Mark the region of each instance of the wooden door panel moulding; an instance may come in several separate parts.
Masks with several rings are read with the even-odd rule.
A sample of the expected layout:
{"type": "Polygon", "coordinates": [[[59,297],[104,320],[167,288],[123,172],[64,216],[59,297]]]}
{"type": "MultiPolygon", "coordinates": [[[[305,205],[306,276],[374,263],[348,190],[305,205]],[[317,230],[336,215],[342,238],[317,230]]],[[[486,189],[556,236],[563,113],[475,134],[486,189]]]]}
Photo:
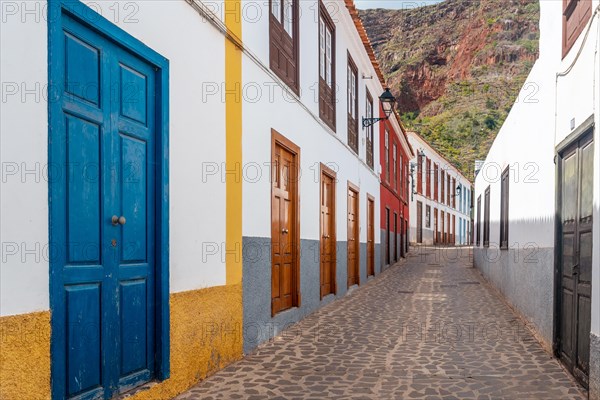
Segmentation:
{"type": "Polygon", "coordinates": [[[360,285],[360,196],[360,188],[349,181],[347,183],[347,234],[348,238],[347,242],[348,250],[348,275],[347,279],[349,287],[355,284],[360,285]],[[350,209],[352,201],[352,192],[354,194],[355,206],[353,210],[350,209]],[[351,265],[350,260],[351,253],[354,255],[353,265],[351,265]],[[353,226],[351,227],[350,220],[351,214],[353,217],[353,226]],[[352,275],[349,273],[352,267],[352,275]],[[352,233],[351,228],[355,228],[352,233]],[[354,250],[353,254],[350,250],[354,250]]]}
{"type": "Polygon", "coordinates": [[[367,276],[375,276],[375,197],[367,193],[367,276]]]}
{"type": "MultiPolygon", "coordinates": [[[[335,171],[323,163],[320,163],[320,177],[321,177],[319,198],[320,222],[320,255],[323,256],[324,237],[322,215],[321,208],[324,194],[323,191],[323,177],[328,177],[332,181],[331,200],[331,209],[329,213],[331,216],[329,223],[331,235],[326,240],[330,240],[331,252],[330,257],[332,261],[331,262],[330,278],[332,287],[330,293],[323,293],[323,281],[320,282],[320,297],[321,301],[327,294],[337,294],[337,251],[336,206],[336,201],[337,175],[335,171]]],[[[320,263],[320,276],[323,277],[323,261],[321,258],[320,263]]]]}
{"type": "MultiPolygon", "coordinates": [[[[275,270],[275,257],[274,253],[283,242],[280,233],[285,230],[285,235],[294,234],[290,244],[292,270],[289,278],[292,280],[291,285],[291,306],[286,308],[301,307],[300,278],[300,187],[298,178],[298,174],[300,163],[300,147],[272,128],[271,133],[271,157],[272,161],[271,172],[273,175],[271,187],[271,235],[272,271],[275,270]],[[275,200],[277,195],[275,186],[281,183],[280,165],[277,161],[280,156],[280,149],[290,154],[293,159],[292,166],[296,171],[295,176],[289,179],[292,197],[291,201],[293,216],[291,216],[289,229],[281,228],[281,219],[275,219],[274,212],[281,213],[281,208],[276,206],[275,200]]],[[[272,292],[271,295],[271,312],[272,316],[276,315],[278,312],[283,311],[281,303],[281,297],[274,297],[276,292],[273,285],[278,284],[280,295],[282,282],[272,272],[271,281],[272,292]]]]}

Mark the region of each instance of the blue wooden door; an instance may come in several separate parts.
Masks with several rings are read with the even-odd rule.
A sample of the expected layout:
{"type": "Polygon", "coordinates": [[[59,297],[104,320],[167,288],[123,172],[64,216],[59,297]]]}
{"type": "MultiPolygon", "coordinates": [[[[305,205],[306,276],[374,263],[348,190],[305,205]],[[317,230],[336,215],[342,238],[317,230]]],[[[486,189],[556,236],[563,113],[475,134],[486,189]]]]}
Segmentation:
{"type": "Polygon", "coordinates": [[[155,185],[155,121],[156,71],[153,67],[107,38],[64,13],[60,19],[61,38],[52,46],[62,64],[51,77],[52,86],[59,91],[57,98],[60,103],[59,117],[53,117],[50,136],[52,177],[50,194],[52,247],[51,274],[51,304],[53,324],[53,393],[55,398],[78,399],[111,398],[153,378],[155,366],[155,185]]]}

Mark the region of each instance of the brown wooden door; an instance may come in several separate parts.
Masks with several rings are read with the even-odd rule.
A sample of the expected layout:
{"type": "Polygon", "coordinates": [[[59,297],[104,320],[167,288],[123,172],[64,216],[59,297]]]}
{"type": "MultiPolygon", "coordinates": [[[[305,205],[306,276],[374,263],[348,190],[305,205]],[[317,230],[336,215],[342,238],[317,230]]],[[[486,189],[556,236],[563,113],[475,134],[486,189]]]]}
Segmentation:
{"type": "MultiPolygon", "coordinates": [[[[392,238],[394,245],[394,260],[392,261],[397,262],[398,260],[398,241],[399,243],[398,236],[399,233],[398,228],[398,217],[397,213],[394,213],[394,232],[392,236],[392,238]]],[[[400,253],[402,253],[402,249],[400,247],[400,253]]]]}
{"type": "Polygon", "coordinates": [[[348,230],[348,287],[359,283],[359,195],[357,190],[349,186],[348,191],[348,214],[347,218],[348,230]]]}
{"type": "Polygon", "coordinates": [[[567,368],[584,386],[588,387],[590,348],[591,316],[591,292],[593,235],[592,231],[593,197],[593,155],[594,149],[591,132],[561,154],[560,174],[561,196],[561,232],[559,236],[561,253],[560,266],[560,286],[559,333],[558,346],[560,358],[567,368]]]}
{"type": "Polygon", "coordinates": [[[405,220],[402,218],[400,219],[400,223],[399,238],[396,240],[400,242],[400,255],[401,257],[405,257],[404,244],[404,236],[405,238],[404,230],[405,220]]]}
{"type": "Polygon", "coordinates": [[[434,224],[434,244],[437,244],[439,240],[438,216],[438,212],[437,208],[434,208],[433,214],[434,224]]]}
{"type": "Polygon", "coordinates": [[[391,264],[390,260],[391,248],[391,239],[390,241],[391,233],[390,216],[390,212],[389,208],[386,208],[386,223],[385,252],[385,262],[386,266],[391,264]]]}
{"type": "Polygon", "coordinates": [[[375,275],[374,252],[374,245],[375,229],[374,225],[375,213],[375,202],[372,197],[368,196],[367,203],[367,276],[371,276],[375,275]]]}
{"type": "Polygon", "coordinates": [[[298,239],[297,221],[298,171],[296,155],[275,141],[273,152],[272,193],[272,315],[290,308],[299,304],[299,297],[297,281],[298,277],[297,269],[298,239]]]}
{"type": "Polygon", "coordinates": [[[423,231],[422,223],[423,219],[423,210],[422,203],[418,201],[417,204],[417,234],[417,243],[421,244],[422,243],[423,231]]]}
{"type": "Polygon", "coordinates": [[[443,243],[445,243],[445,215],[444,211],[440,211],[441,230],[440,242],[443,243]]]}
{"type": "Polygon", "coordinates": [[[447,215],[447,226],[446,243],[449,244],[451,243],[452,225],[451,227],[451,216],[448,212],[447,215]]]}
{"type": "Polygon", "coordinates": [[[320,211],[320,228],[321,232],[320,247],[320,294],[321,298],[330,294],[336,293],[336,242],[335,219],[335,174],[331,171],[325,171],[322,165],[321,180],[320,211]]]}
{"type": "Polygon", "coordinates": [[[451,241],[453,245],[456,245],[456,239],[455,235],[456,225],[456,216],[454,215],[452,215],[452,221],[451,225],[452,231],[452,237],[451,241]]]}

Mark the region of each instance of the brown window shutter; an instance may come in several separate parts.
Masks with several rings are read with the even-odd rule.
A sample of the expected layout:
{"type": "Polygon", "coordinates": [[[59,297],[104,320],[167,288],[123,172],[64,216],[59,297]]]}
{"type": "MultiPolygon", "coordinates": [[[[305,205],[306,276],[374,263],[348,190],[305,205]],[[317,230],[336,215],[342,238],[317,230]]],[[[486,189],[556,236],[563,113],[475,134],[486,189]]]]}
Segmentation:
{"type": "Polygon", "coordinates": [[[592,0],[563,0],[563,58],[567,55],[583,31],[591,17],[592,13],[592,0]]]}
{"type": "Polygon", "coordinates": [[[269,29],[270,51],[269,55],[270,67],[277,75],[281,79],[297,94],[299,94],[299,87],[298,58],[299,60],[298,37],[299,33],[298,24],[299,7],[298,4],[299,0],[292,0],[292,36],[287,32],[281,21],[284,21],[285,15],[284,7],[280,6],[281,15],[278,20],[272,13],[271,4],[269,7],[269,29]]]}

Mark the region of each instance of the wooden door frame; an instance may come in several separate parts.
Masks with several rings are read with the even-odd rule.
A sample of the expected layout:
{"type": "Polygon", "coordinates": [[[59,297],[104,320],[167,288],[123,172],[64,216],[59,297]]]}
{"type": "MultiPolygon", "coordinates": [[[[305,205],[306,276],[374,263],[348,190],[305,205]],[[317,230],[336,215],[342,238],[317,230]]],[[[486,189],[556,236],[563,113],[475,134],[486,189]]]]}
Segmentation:
{"type": "MultiPolygon", "coordinates": [[[[393,237],[394,247],[394,255],[393,262],[396,263],[402,256],[402,248],[400,245],[400,256],[398,253],[398,220],[398,212],[394,210],[394,233],[393,237]]],[[[400,219],[400,224],[402,230],[402,222],[403,218],[401,216],[400,219]]]]}
{"type": "Polygon", "coordinates": [[[595,124],[593,114],[560,143],[555,148],[555,224],[554,261],[554,299],[553,338],[552,348],[554,356],[561,360],[560,353],[561,328],[562,318],[562,214],[562,171],[563,153],[568,150],[571,146],[575,146],[589,135],[594,142],[595,124]]]}
{"type": "MultiPolygon", "coordinates": [[[[366,194],[367,200],[367,241],[367,278],[370,276],[375,276],[375,217],[376,219],[375,212],[375,197],[368,193],[366,194]],[[372,223],[373,237],[373,250],[372,255],[373,275],[369,275],[369,227],[368,221],[370,220],[369,213],[369,202],[372,202],[373,206],[373,217],[371,223],[372,223]]],[[[360,228],[359,231],[360,234],[360,228]]]]}
{"type": "MultiPolygon", "coordinates": [[[[351,191],[355,193],[357,201],[356,205],[357,211],[356,215],[357,235],[357,240],[355,240],[357,264],[357,285],[360,285],[360,188],[348,180],[347,183],[347,199],[348,197],[348,192],[351,191]]],[[[348,249],[350,245],[350,238],[347,239],[348,249]]],[[[348,284],[348,277],[347,282],[348,287],[351,287],[348,284]]],[[[348,224],[348,217],[347,220],[347,226],[348,224]]]]}
{"type": "Polygon", "coordinates": [[[423,202],[419,201],[417,201],[416,206],[417,210],[416,215],[417,219],[416,224],[416,243],[421,244],[423,243],[423,202]],[[419,214],[419,208],[421,212],[420,216],[419,214]]]}
{"type": "MultiPolygon", "coordinates": [[[[155,366],[153,379],[161,381],[170,378],[170,331],[169,282],[170,276],[169,253],[169,71],[169,60],[164,57],[99,14],[83,3],[78,7],[64,0],[48,0],[48,9],[57,12],[53,18],[48,18],[48,73],[50,85],[62,86],[64,51],[60,44],[63,40],[62,23],[63,15],[69,16],[87,28],[114,42],[116,46],[131,52],[135,56],[155,67],[156,75],[155,91],[156,89],[155,114],[156,123],[155,146],[156,168],[154,176],[155,180],[155,213],[154,217],[156,224],[154,240],[155,263],[154,267],[155,279],[155,366]]],[[[51,320],[52,333],[50,343],[51,375],[50,388],[53,398],[61,398],[64,391],[64,370],[60,369],[66,364],[64,349],[56,338],[62,331],[60,313],[51,312],[51,320]]],[[[62,133],[56,130],[63,115],[62,102],[55,98],[48,101],[48,163],[58,165],[64,149],[61,145],[63,141],[51,139],[62,133]]],[[[49,181],[48,185],[49,203],[49,243],[56,243],[55,237],[63,237],[64,231],[63,221],[55,222],[54,218],[60,214],[61,203],[56,200],[65,195],[61,183],[49,181]]],[[[57,310],[63,288],[56,285],[52,276],[64,267],[52,256],[49,263],[49,301],[51,311],[57,310]]]]}
{"type": "MultiPolygon", "coordinates": [[[[300,267],[299,253],[300,247],[300,187],[299,183],[300,159],[300,147],[274,129],[271,129],[271,164],[275,158],[275,150],[277,146],[281,146],[294,155],[294,160],[298,170],[298,174],[295,183],[296,194],[295,209],[295,217],[292,222],[295,224],[294,231],[294,240],[293,244],[294,260],[294,272],[292,276],[293,280],[292,288],[296,290],[292,294],[292,308],[301,306],[300,267]]],[[[270,190],[270,201],[272,210],[273,200],[273,185],[271,181],[270,190]]],[[[273,311],[273,307],[271,305],[271,313],[272,317],[276,315],[273,311]]],[[[270,212],[270,225],[272,222],[272,211],[270,212]]],[[[271,236],[271,245],[273,239],[271,236]]],[[[273,278],[271,277],[271,283],[273,278]]],[[[272,260],[271,267],[272,269],[272,260]]]]}
{"type": "Polygon", "coordinates": [[[433,244],[437,246],[439,237],[438,239],[439,234],[438,229],[438,209],[435,207],[433,207],[433,223],[434,235],[433,244]]]}
{"type": "MultiPolygon", "coordinates": [[[[320,162],[320,176],[321,180],[324,175],[332,179],[334,183],[332,195],[333,196],[332,203],[332,213],[331,211],[333,230],[333,255],[332,253],[333,261],[332,275],[333,279],[332,282],[333,286],[332,291],[332,295],[337,295],[337,224],[336,213],[337,209],[336,204],[337,175],[335,171],[324,164],[320,162]]],[[[319,198],[319,209],[320,211],[321,201],[323,195],[322,188],[322,180],[320,181],[319,198]]],[[[321,223],[319,224],[320,244],[319,252],[321,250],[323,236],[322,227],[321,229],[321,223]]],[[[322,294],[320,289],[320,299],[322,300],[324,296],[322,294]]],[[[321,260],[319,261],[320,269],[322,268],[321,260]]]]}

